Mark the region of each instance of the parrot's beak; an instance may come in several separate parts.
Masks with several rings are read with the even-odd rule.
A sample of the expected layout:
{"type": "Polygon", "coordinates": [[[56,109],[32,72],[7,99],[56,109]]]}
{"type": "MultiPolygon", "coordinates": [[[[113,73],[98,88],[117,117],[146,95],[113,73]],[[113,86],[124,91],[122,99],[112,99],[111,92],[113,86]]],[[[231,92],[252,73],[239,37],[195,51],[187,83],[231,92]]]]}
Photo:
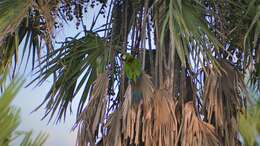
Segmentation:
{"type": "Polygon", "coordinates": [[[126,61],[126,55],[125,54],[121,54],[120,57],[123,61],[126,61]]]}

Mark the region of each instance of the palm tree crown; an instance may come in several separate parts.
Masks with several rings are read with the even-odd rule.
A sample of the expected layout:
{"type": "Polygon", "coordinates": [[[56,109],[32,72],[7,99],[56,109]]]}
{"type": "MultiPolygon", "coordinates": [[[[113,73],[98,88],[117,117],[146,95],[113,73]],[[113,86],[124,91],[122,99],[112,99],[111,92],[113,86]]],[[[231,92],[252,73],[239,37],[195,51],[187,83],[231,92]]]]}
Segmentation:
{"type": "Polygon", "coordinates": [[[25,53],[19,54],[18,47],[24,44],[22,53],[29,49],[28,57],[32,57],[32,67],[36,74],[36,78],[32,82],[42,83],[50,77],[54,77],[52,86],[40,106],[46,105],[46,116],[55,117],[59,121],[65,117],[68,108],[76,95],[80,96],[75,127],[79,127],[77,145],[121,145],[170,146],[177,145],[186,146],[191,145],[198,146],[205,145],[232,146],[241,145],[238,136],[238,121],[240,112],[244,111],[247,104],[247,92],[243,80],[246,70],[250,75],[249,82],[260,90],[260,3],[256,0],[235,1],[211,0],[73,0],[58,0],[54,1],[46,0],[1,0],[0,8],[0,74],[5,69],[12,68],[14,73],[18,64],[18,57],[24,57],[25,53]],[[67,38],[58,49],[53,47],[55,30],[59,29],[63,22],[74,21],[77,28],[82,27],[84,31],[84,36],[79,38],[78,36],[67,38]],[[93,18],[90,26],[86,25],[84,19],[90,19],[89,9],[94,9],[97,13],[93,18]],[[6,21],[11,18],[12,22],[6,21]],[[103,18],[104,21],[97,21],[103,18]],[[79,92],[83,88],[83,93],[79,92]]]}

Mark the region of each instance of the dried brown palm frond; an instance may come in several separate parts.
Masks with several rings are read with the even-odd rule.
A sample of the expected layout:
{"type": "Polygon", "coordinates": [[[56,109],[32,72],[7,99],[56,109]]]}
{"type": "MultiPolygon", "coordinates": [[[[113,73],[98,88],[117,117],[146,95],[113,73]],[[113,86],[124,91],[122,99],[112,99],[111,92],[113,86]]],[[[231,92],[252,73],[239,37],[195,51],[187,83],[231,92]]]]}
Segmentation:
{"type": "Polygon", "coordinates": [[[109,131],[107,137],[105,137],[104,145],[122,146],[126,146],[130,144],[134,145],[157,146],[172,146],[177,145],[178,141],[178,123],[176,115],[176,106],[177,102],[173,99],[168,91],[164,89],[153,91],[152,85],[146,76],[148,75],[143,75],[143,79],[140,80],[140,86],[142,90],[144,97],[137,105],[132,103],[132,90],[134,85],[129,85],[126,91],[124,103],[120,109],[111,115],[111,120],[107,123],[109,131]]]}
{"type": "Polygon", "coordinates": [[[122,106],[122,128],[121,132],[123,133],[123,141],[126,141],[129,137],[130,143],[131,144],[138,144],[142,142],[143,140],[141,136],[145,124],[141,124],[144,119],[145,114],[149,112],[151,109],[151,104],[154,90],[153,85],[150,79],[149,80],[149,76],[143,73],[141,77],[137,82],[137,83],[133,85],[129,85],[126,91],[125,98],[125,100],[122,106]],[[134,105],[133,98],[133,94],[134,90],[137,90],[141,92],[143,97],[142,98],[140,102],[136,105],[136,102],[134,105]]]}
{"type": "Polygon", "coordinates": [[[126,145],[122,139],[121,126],[122,128],[122,110],[118,110],[110,115],[110,117],[105,126],[109,130],[107,135],[97,144],[97,146],[101,145],[100,146],[112,145],[110,146],[121,146],[126,145]]]}
{"type": "Polygon", "coordinates": [[[216,130],[221,137],[224,141],[224,145],[231,146],[235,145],[238,130],[238,126],[237,124],[239,113],[243,108],[245,104],[245,96],[246,90],[244,84],[243,79],[239,73],[239,72],[234,69],[228,62],[222,61],[220,63],[221,69],[217,72],[212,68],[210,71],[206,82],[204,99],[205,97],[205,107],[207,111],[207,120],[216,127],[216,130]]]}
{"type": "Polygon", "coordinates": [[[32,3],[30,0],[2,0],[0,3],[0,75],[2,75],[5,71],[9,69],[10,65],[12,62],[12,58],[15,53],[16,55],[15,60],[17,61],[18,56],[17,58],[18,48],[19,44],[17,44],[18,39],[21,34],[17,34],[22,32],[18,30],[17,29],[24,18],[27,14],[28,10],[32,3]]]}
{"type": "Polygon", "coordinates": [[[210,124],[205,122],[198,118],[197,114],[196,116],[196,111],[192,102],[188,102],[185,104],[184,111],[184,118],[183,133],[182,146],[222,146],[222,144],[216,132],[215,133],[215,128],[210,124]]]}
{"type": "Polygon", "coordinates": [[[5,0],[0,2],[0,12],[0,47],[5,37],[11,33],[15,32],[17,28],[25,16],[27,15],[28,9],[32,4],[32,1],[30,0],[5,0]]]}
{"type": "Polygon", "coordinates": [[[3,0],[0,4],[0,69],[4,70],[8,69],[14,65],[13,74],[16,70],[16,66],[19,65],[17,61],[23,60],[26,52],[28,51],[28,57],[32,55],[32,68],[36,67],[35,66],[35,60],[40,61],[41,55],[45,47],[49,54],[53,48],[52,39],[52,35],[53,29],[55,25],[55,19],[57,15],[53,15],[56,11],[55,9],[60,1],[40,0],[36,1],[32,0],[3,0]],[[46,47],[43,46],[43,42],[46,46],[46,47]]]}
{"type": "Polygon", "coordinates": [[[149,131],[152,131],[152,138],[150,143],[146,142],[147,145],[151,144],[155,146],[176,146],[178,143],[179,139],[178,132],[179,134],[178,119],[176,115],[176,111],[177,101],[171,96],[170,92],[165,89],[160,89],[155,92],[155,94],[152,105],[152,111],[146,114],[146,127],[145,132],[144,134],[149,136],[149,131]]]}
{"type": "MultiPolygon", "coordinates": [[[[118,119],[122,119],[120,126],[118,125],[114,125],[122,128],[121,130],[122,136],[122,140],[115,140],[114,146],[115,145],[127,145],[127,144],[128,139],[130,144],[139,144],[144,141],[141,136],[143,136],[143,131],[145,127],[145,123],[143,123],[146,113],[150,113],[152,105],[152,100],[151,100],[153,96],[154,88],[149,76],[147,74],[143,73],[140,78],[136,83],[132,85],[130,84],[127,89],[125,95],[125,99],[120,110],[117,114],[120,114],[120,118],[118,119]],[[136,90],[140,91],[142,95],[142,98],[139,103],[134,102],[133,99],[133,94],[136,90]]],[[[109,135],[113,135],[114,131],[109,130],[109,135]]],[[[111,129],[115,129],[115,127],[111,126],[111,129]]],[[[119,118],[116,115],[115,118],[119,118]]],[[[114,137],[118,137],[120,136],[116,136],[114,137]]],[[[105,141],[109,141],[111,140],[107,140],[105,141]]],[[[113,122],[116,123],[118,122],[113,122]]]]}
{"type": "Polygon", "coordinates": [[[52,14],[57,12],[56,8],[59,3],[60,3],[59,1],[47,0],[39,0],[35,2],[33,6],[34,6],[34,8],[38,10],[42,16],[45,21],[45,32],[44,39],[46,42],[46,46],[47,44],[48,49],[53,50],[52,39],[52,34],[55,24],[55,15],[52,14]]]}
{"type": "Polygon", "coordinates": [[[106,110],[107,104],[107,99],[106,99],[108,83],[109,79],[106,73],[104,73],[99,75],[94,83],[92,94],[89,103],[79,117],[75,125],[75,127],[79,127],[78,132],[77,145],[82,146],[88,145],[89,142],[92,146],[95,142],[94,140],[98,137],[100,130],[100,123],[104,123],[106,110]]]}

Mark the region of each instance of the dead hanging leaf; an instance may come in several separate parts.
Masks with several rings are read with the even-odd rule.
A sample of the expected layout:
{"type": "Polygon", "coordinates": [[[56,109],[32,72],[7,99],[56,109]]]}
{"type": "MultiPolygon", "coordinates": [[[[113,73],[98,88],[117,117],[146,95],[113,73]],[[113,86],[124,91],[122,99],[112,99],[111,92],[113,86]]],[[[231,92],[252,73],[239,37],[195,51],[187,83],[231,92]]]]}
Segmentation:
{"type": "Polygon", "coordinates": [[[237,137],[238,131],[238,124],[237,126],[238,120],[239,112],[242,111],[245,106],[245,101],[246,101],[245,97],[246,89],[242,78],[238,71],[236,71],[228,62],[222,61],[218,64],[220,64],[221,68],[218,72],[211,68],[209,74],[206,81],[204,99],[205,97],[205,108],[207,111],[207,118],[209,122],[215,126],[218,133],[224,141],[224,146],[231,146],[235,145],[237,137]]]}
{"type": "Polygon", "coordinates": [[[48,48],[48,51],[52,51],[54,49],[52,43],[52,37],[55,21],[55,17],[54,13],[58,12],[57,11],[56,8],[59,3],[58,1],[48,0],[38,0],[38,1],[34,3],[33,7],[37,9],[40,13],[46,22],[44,39],[48,48]]]}
{"type": "Polygon", "coordinates": [[[185,104],[184,111],[184,120],[183,131],[182,146],[222,146],[222,144],[219,139],[219,138],[215,132],[215,128],[210,124],[207,123],[201,120],[197,117],[196,112],[194,106],[192,102],[188,102],[185,104]]]}
{"type": "Polygon", "coordinates": [[[28,10],[31,6],[32,5],[32,1],[30,0],[6,0],[0,2],[0,11],[1,15],[0,16],[0,20],[1,24],[0,25],[0,46],[5,42],[5,38],[11,34],[15,33],[17,30],[17,29],[24,18],[27,14],[28,10]]]}
{"type": "Polygon", "coordinates": [[[107,122],[108,134],[105,138],[104,145],[119,146],[126,146],[131,144],[135,145],[156,146],[172,146],[177,145],[178,141],[178,123],[176,115],[176,101],[172,98],[170,93],[166,90],[162,89],[154,91],[153,86],[149,79],[147,75],[144,74],[138,86],[142,92],[144,96],[140,102],[136,105],[132,106],[131,102],[132,98],[132,89],[134,85],[129,85],[126,91],[125,95],[125,99],[122,105],[119,110],[112,114],[108,123],[107,122]]]}
{"type": "Polygon", "coordinates": [[[152,105],[152,100],[154,89],[153,85],[148,74],[142,73],[142,75],[140,79],[134,84],[133,85],[129,85],[126,91],[125,95],[125,99],[123,104],[121,108],[122,108],[122,126],[121,133],[123,134],[122,145],[129,139],[131,145],[132,144],[140,144],[142,141],[142,127],[144,127],[145,123],[143,123],[145,113],[149,112],[151,109],[152,105]],[[133,106],[133,91],[134,91],[137,90],[141,92],[143,97],[142,98],[140,102],[133,106]]]}
{"type": "Polygon", "coordinates": [[[154,97],[152,101],[152,106],[150,110],[145,115],[145,126],[143,129],[144,132],[142,136],[143,136],[145,145],[162,146],[173,146],[177,145],[178,141],[178,132],[179,134],[178,123],[179,123],[176,116],[176,109],[177,101],[175,101],[170,92],[164,89],[161,89],[154,92],[154,97]]]}
{"type": "Polygon", "coordinates": [[[122,120],[122,110],[119,110],[111,114],[109,119],[105,126],[109,131],[108,130],[108,135],[104,137],[104,140],[102,140],[102,146],[123,146],[122,136],[121,132],[122,124],[121,118],[122,120]]]}
{"type": "Polygon", "coordinates": [[[85,146],[89,143],[94,146],[96,139],[96,138],[100,133],[100,123],[104,123],[105,118],[104,118],[107,105],[107,97],[106,99],[108,84],[109,80],[107,75],[108,74],[104,73],[99,75],[94,83],[93,89],[90,100],[86,107],[78,119],[74,127],[79,127],[78,133],[77,144],[77,145],[81,146],[85,146]]]}

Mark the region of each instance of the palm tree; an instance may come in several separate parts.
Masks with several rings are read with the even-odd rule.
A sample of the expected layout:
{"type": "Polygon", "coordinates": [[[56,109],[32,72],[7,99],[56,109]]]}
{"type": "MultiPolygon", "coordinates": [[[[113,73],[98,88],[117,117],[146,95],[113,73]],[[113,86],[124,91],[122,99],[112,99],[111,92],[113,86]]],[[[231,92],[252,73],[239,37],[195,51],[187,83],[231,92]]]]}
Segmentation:
{"type": "Polygon", "coordinates": [[[179,145],[188,146],[213,145],[230,146],[241,145],[238,136],[238,125],[239,113],[244,110],[247,104],[247,92],[243,81],[243,77],[246,71],[250,71],[250,83],[259,89],[260,65],[260,42],[259,38],[260,30],[260,3],[256,0],[235,1],[211,0],[88,0],[59,0],[55,1],[43,0],[0,0],[0,58],[1,70],[12,67],[15,73],[18,57],[25,54],[18,54],[19,44],[25,44],[23,51],[30,49],[28,57],[32,56],[32,66],[37,75],[32,82],[42,83],[50,77],[54,77],[53,85],[39,107],[46,105],[46,116],[56,117],[57,122],[64,118],[76,94],[81,97],[78,107],[76,123],[74,127],[79,128],[77,144],[82,146],[89,145],[113,145],[118,146],[143,145],[147,146],[160,145],[166,146],[179,145]],[[74,21],[77,27],[83,26],[84,36],[80,38],[76,36],[66,39],[60,48],[53,48],[52,37],[61,22],[74,21]],[[83,19],[88,16],[88,9],[95,9],[98,13],[94,16],[91,26],[86,26],[83,19]],[[103,15],[105,19],[101,24],[97,22],[103,15]],[[10,18],[13,22],[6,21],[10,18]],[[82,88],[83,93],[79,92],[82,88]]]}
{"type": "Polygon", "coordinates": [[[243,138],[244,144],[246,146],[254,146],[259,145],[259,141],[257,137],[260,135],[260,121],[259,123],[260,115],[260,106],[259,101],[260,93],[258,89],[253,86],[247,85],[247,87],[249,91],[250,98],[253,103],[247,109],[247,114],[241,114],[239,122],[239,129],[240,133],[243,138]]]}

